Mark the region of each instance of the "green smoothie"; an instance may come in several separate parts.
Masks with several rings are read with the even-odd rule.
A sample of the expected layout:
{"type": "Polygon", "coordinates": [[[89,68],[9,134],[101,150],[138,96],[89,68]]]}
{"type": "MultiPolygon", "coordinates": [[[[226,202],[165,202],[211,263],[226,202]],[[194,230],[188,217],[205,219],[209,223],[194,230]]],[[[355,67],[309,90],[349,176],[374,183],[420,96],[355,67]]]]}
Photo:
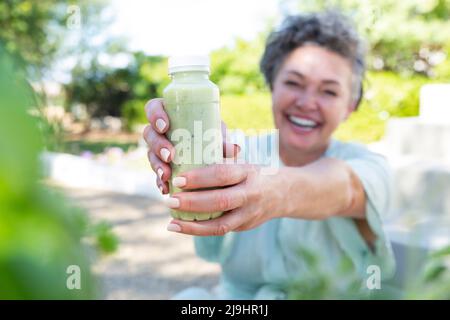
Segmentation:
{"type": "MultiPolygon", "coordinates": [[[[209,80],[209,59],[203,57],[197,58],[184,57],[180,60],[169,60],[169,72],[173,81],[166,87],[163,94],[165,109],[170,120],[170,126],[167,137],[175,147],[176,151],[173,162],[171,163],[172,177],[176,177],[180,173],[215,163],[221,163],[223,156],[221,128],[221,120],[219,106],[219,88],[209,80]]],[[[185,212],[178,210],[171,210],[172,217],[184,220],[206,220],[219,217],[223,212],[203,213],[185,212]]],[[[169,185],[171,193],[181,192],[179,188],[173,186],[170,180],[169,185]]]]}

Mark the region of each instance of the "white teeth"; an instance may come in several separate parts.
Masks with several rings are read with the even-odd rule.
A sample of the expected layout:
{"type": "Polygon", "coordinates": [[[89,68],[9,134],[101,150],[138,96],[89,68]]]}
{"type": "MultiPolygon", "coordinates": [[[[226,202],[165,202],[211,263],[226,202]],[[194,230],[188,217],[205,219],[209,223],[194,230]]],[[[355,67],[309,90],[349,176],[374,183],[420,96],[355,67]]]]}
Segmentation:
{"type": "Polygon", "coordinates": [[[313,127],[317,126],[317,123],[311,120],[298,117],[293,116],[289,116],[289,120],[298,125],[306,127],[313,127]]]}

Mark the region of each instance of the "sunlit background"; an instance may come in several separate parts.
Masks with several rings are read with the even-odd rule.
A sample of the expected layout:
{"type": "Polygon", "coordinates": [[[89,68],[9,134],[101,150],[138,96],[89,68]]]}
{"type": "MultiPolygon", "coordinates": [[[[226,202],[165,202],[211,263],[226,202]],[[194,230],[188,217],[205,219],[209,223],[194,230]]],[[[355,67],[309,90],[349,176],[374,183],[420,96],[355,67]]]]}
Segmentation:
{"type": "MultiPolygon", "coordinates": [[[[388,158],[395,173],[394,209],[386,223],[386,231],[391,238],[399,267],[394,283],[403,297],[450,298],[449,244],[450,232],[450,0],[328,0],[190,0],[96,0],[92,1],[32,0],[5,0],[0,3],[0,283],[0,298],[168,298],[181,289],[193,285],[212,288],[217,281],[220,269],[195,257],[190,237],[169,234],[164,230],[170,215],[160,202],[161,198],[146,158],[146,147],[140,136],[146,122],[143,105],[151,98],[159,97],[170,80],[167,73],[167,56],[174,54],[206,53],[212,57],[211,78],[221,89],[221,116],[229,128],[247,130],[272,128],[271,99],[258,68],[267,34],[289,14],[339,7],[354,20],[361,34],[367,41],[367,75],[364,83],[365,95],[360,109],[336,132],[336,138],[365,144],[388,158]],[[70,265],[80,266],[82,288],[73,288],[74,280],[70,265]]],[[[294,288],[292,297],[326,298],[337,291],[313,288],[309,297],[294,288]]],[[[336,279],[331,275],[317,273],[332,289],[336,279]]]]}

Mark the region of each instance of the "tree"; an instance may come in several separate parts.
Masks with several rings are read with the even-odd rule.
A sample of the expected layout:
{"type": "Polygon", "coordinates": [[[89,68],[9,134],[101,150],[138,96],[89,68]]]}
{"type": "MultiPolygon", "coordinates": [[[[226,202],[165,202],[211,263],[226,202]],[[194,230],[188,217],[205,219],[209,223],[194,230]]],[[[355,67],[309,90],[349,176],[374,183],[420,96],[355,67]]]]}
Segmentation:
{"type": "Polygon", "coordinates": [[[407,1],[385,0],[300,0],[281,0],[281,6],[287,14],[328,9],[333,8],[338,8],[353,18],[361,34],[368,40],[369,48],[369,67],[376,70],[388,70],[407,74],[418,73],[430,76],[434,76],[433,68],[443,62],[448,54],[448,35],[450,31],[450,0],[411,0],[407,1]]]}
{"type": "MultiPolygon", "coordinates": [[[[97,57],[93,56],[87,64],[78,63],[71,73],[72,80],[64,87],[66,94],[68,106],[78,103],[86,105],[90,116],[94,117],[110,115],[115,116],[120,116],[125,102],[129,100],[143,100],[155,97],[160,96],[164,87],[168,82],[166,60],[159,56],[149,57],[140,52],[128,54],[130,62],[125,66],[120,68],[112,67],[106,64],[100,63],[97,57]]],[[[125,50],[121,54],[125,54],[125,50]]]]}
{"type": "Polygon", "coordinates": [[[126,68],[112,69],[99,63],[97,60],[92,60],[86,69],[78,64],[72,71],[72,81],[65,86],[66,97],[68,106],[75,103],[81,103],[85,105],[90,116],[96,117],[109,115],[114,116],[120,116],[120,108],[125,101],[131,98],[131,94],[130,83],[136,78],[133,75],[133,70],[126,68]]]}
{"type": "Polygon", "coordinates": [[[72,29],[80,28],[87,37],[92,34],[91,29],[97,25],[98,17],[106,2],[105,0],[86,1],[42,0],[38,1],[26,0],[3,0],[0,4],[0,40],[7,52],[14,56],[29,68],[34,69],[27,75],[33,75],[35,79],[39,79],[45,70],[51,66],[63,43],[65,38],[69,37],[72,29]],[[80,26],[69,25],[75,14],[79,16],[80,26]],[[71,5],[75,5],[76,11],[71,10],[71,5]]]}
{"type": "Polygon", "coordinates": [[[266,90],[264,79],[259,70],[259,61],[264,49],[265,33],[261,33],[254,41],[246,41],[242,39],[236,39],[232,48],[225,47],[214,51],[211,56],[212,67],[211,80],[219,85],[222,94],[240,94],[257,92],[266,90]]]}

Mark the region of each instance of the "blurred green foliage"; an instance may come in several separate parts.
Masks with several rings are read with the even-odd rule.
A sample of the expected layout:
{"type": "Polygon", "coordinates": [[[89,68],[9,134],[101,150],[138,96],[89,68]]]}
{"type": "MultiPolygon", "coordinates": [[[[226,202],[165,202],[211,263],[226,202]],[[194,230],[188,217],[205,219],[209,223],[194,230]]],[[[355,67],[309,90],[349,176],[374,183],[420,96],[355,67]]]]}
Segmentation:
{"type": "Polygon", "coordinates": [[[301,248],[298,253],[304,263],[306,269],[302,275],[297,279],[288,284],[286,288],[288,299],[297,300],[320,299],[360,299],[369,297],[368,292],[363,292],[361,279],[357,277],[350,258],[343,259],[338,265],[336,270],[325,269],[317,254],[305,248],[301,248]]]}
{"type": "Polygon", "coordinates": [[[411,285],[406,295],[406,298],[411,299],[435,299],[450,300],[450,245],[439,250],[430,253],[428,258],[426,261],[422,274],[415,279],[411,279],[411,285]]]}
{"type": "MultiPolygon", "coordinates": [[[[61,123],[48,121],[44,115],[44,108],[50,104],[49,98],[44,89],[44,79],[51,72],[56,60],[78,55],[84,58],[85,52],[93,53],[95,47],[91,44],[93,35],[97,35],[104,24],[101,14],[109,0],[43,0],[39,1],[27,0],[3,0],[0,4],[0,41],[5,51],[11,55],[24,70],[28,79],[33,82],[35,100],[37,101],[34,112],[37,117],[38,125],[44,139],[44,145],[47,150],[63,150],[64,131],[61,123]],[[78,13],[80,25],[76,26],[72,25],[78,13]],[[67,45],[73,42],[77,45],[67,45]]],[[[55,100],[64,100],[63,96],[55,100]]],[[[104,50],[103,42],[100,50],[104,50]]]]}
{"type": "Polygon", "coordinates": [[[103,65],[99,64],[97,60],[93,60],[85,67],[78,65],[72,70],[73,81],[65,86],[67,101],[81,103],[86,105],[88,113],[93,117],[105,116],[107,115],[116,116],[120,116],[120,108],[125,102],[131,98],[131,89],[135,80],[136,82],[138,78],[133,68],[113,69],[103,65]]]}
{"type": "Polygon", "coordinates": [[[0,46],[0,147],[1,151],[0,156],[0,299],[80,299],[95,298],[97,293],[96,283],[90,269],[90,248],[81,240],[92,238],[103,252],[111,252],[117,247],[117,240],[106,225],[93,225],[82,210],[68,205],[63,197],[56,192],[47,189],[39,182],[42,177],[38,157],[42,147],[42,138],[37,125],[36,117],[30,115],[31,107],[36,104],[35,96],[25,79],[24,72],[17,71],[12,61],[0,46]],[[68,277],[67,268],[72,265],[78,266],[81,271],[81,289],[69,290],[66,285],[68,277]]]}
{"type": "Polygon", "coordinates": [[[271,98],[269,93],[265,92],[251,94],[250,99],[242,95],[223,95],[221,98],[221,113],[223,121],[227,124],[228,129],[240,129],[247,132],[250,129],[266,129],[273,128],[273,118],[271,110],[271,98]]]}
{"type": "Polygon", "coordinates": [[[59,8],[66,3],[65,1],[51,0],[46,0],[37,2],[30,0],[5,0],[0,3],[0,39],[4,44],[7,51],[20,59],[30,65],[41,67],[49,64],[57,50],[60,39],[57,37],[48,37],[47,31],[50,27],[50,22],[54,25],[63,25],[66,13],[59,8]]]}
{"type": "Polygon", "coordinates": [[[88,229],[87,235],[90,235],[94,237],[99,247],[103,253],[112,253],[116,251],[118,247],[119,243],[118,239],[112,231],[109,223],[103,221],[96,224],[92,225],[88,229]]]}
{"type": "Polygon", "coordinates": [[[265,37],[265,33],[261,33],[257,38],[250,42],[238,38],[232,47],[225,47],[212,52],[211,57],[211,72],[210,79],[219,86],[222,94],[227,95],[245,95],[250,96],[266,90],[263,76],[259,71],[259,59],[264,49],[265,37]]]}
{"type": "MultiPolygon", "coordinates": [[[[28,0],[3,0],[0,4],[0,40],[3,44],[5,50],[20,61],[27,69],[28,76],[32,76],[34,80],[40,81],[42,76],[52,65],[57,57],[67,55],[69,51],[61,52],[63,42],[73,40],[68,24],[75,11],[70,10],[70,6],[75,6],[79,10],[82,36],[76,48],[85,48],[86,37],[91,37],[93,32],[97,32],[101,22],[100,13],[106,6],[109,0],[42,0],[38,1],[28,0]]],[[[77,49],[71,47],[72,51],[77,49]]]]}
{"type": "Polygon", "coordinates": [[[128,101],[123,105],[121,115],[126,121],[125,125],[128,130],[132,131],[134,126],[140,124],[146,123],[146,116],[144,107],[147,101],[146,99],[141,99],[133,99],[128,101]]]}
{"type": "Polygon", "coordinates": [[[419,101],[420,87],[425,84],[440,81],[436,79],[432,80],[424,76],[419,75],[407,76],[388,71],[369,71],[366,77],[365,85],[365,95],[358,110],[351,115],[348,120],[341,124],[341,125],[335,133],[336,138],[347,141],[351,140],[366,143],[374,142],[382,138],[384,134],[386,124],[390,117],[406,117],[417,116],[419,113],[419,101]]]}
{"type": "Polygon", "coordinates": [[[402,288],[397,284],[390,283],[389,281],[382,281],[380,289],[370,290],[366,288],[366,279],[357,276],[351,261],[349,258],[342,259],[336,269],[325,269],[321,263],[319,256],[312,251],[303,248],[299,250],[299,254],[304,262],[305,268],[304,273],[291,283],[285,286],[289,299],[297,299],[301,300],[314,299],[365,299],[437,299],[446,300],[450,299],[450,245],[441,249],[435,251],[431,251],[421,267],[409,276],[402,288]]]}

